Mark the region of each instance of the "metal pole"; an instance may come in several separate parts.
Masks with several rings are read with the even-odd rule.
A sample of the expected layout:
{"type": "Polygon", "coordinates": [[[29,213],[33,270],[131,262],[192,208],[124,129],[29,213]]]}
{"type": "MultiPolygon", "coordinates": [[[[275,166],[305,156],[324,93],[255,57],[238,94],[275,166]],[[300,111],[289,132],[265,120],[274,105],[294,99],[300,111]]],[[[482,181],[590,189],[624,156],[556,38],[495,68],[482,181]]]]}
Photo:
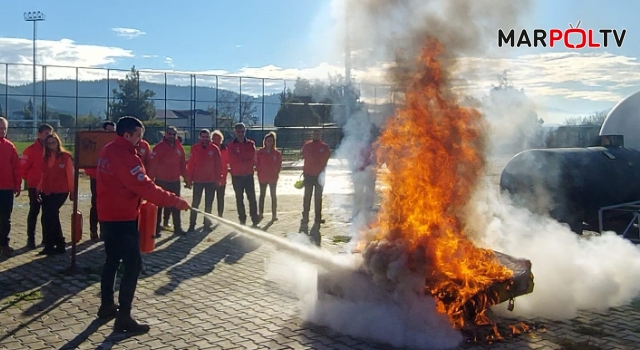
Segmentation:
{"type": "Polygon", "coordinates": [[[215,120],[216,129],[218,129],[218,76],[216,76],[216,86],[215,95],[216,95],[215,102],[215,114],[216,122],[215,120]]]}
{"type": "Polygon", "coordinates": [[[35,120],[37,119],[36,94],[36,40],[36,29],[37,31],[36,21],[33,21],[33,105],[32,118],[34,122],[34,127],[35,125],[35,120]]]}
{"type": "Polygon", "coordinates": [[[110,120],[110,108],[109,104],[110,94],[110,69],[107,69],[107,90],[106,109],[106,120],[110,120]]]}
{"type": "Polygon", "coordinates": [[[44,21],[46,17],[44,13],[40,11],[31,11],[29,12],[23,12],[24,20],[33,23],[33,72],[32,107],[33,105],[32,114],[32,126],[35,134],[37,128],[36,123],[37,118],[36,95],[36,49],[37,27],[37,21],[44,21]]]}
{"type": "Polygon", "coordinates": [[[349,24],[349,19],[347,6],[345,3],[345,88],[344,92],[345,114],[345,123],[351,114],[350,109],[350,102],[349,98],[351,81],[350,73],[351,69],[351,51],[350,47],[349,24]]]}
{"type": "Polygon", "coordinates": [[[242,77],[240,77],[239,80],[239,122],[243,123],[242,106],[242,77]]]}
{"type": "Polygon", "coordinates": [[[164,117],[164,126],[166,132],[167,124],[167,120],[166,116],[167,112],[167,73],[164,73],[164,108],[165,112],[164,117]]]}
{"type": "Polygon", "coordinates": [[[262,121],[262,130],[264,133],[264,120],[265,102],[265,80],[263,77],[262,82],[262,121]]]}
{"type": "Polygon", "coordinates": [[[7,118],[9,117],[8,102],[8,88],[9,64],[5,64],[5,113],[7,118]]]}
{"type": "Polygon", "coordinates": [[[47,67],[43,65],[42,70],[42,118],[42,123],[46,122],[48,116],[46,107],[47,103],[46,99],[47,89],[47,67]]]}

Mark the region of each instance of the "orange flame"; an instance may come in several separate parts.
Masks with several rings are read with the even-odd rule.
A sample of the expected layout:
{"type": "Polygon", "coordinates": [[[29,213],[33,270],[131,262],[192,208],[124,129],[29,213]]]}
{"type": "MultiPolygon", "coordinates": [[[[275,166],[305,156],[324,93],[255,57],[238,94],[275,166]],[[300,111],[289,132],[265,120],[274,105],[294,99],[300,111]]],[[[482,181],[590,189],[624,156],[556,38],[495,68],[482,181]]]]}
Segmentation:
{"type": "Polygon", "coordinates": [[[492,324],[483,314],[491,304],[494,296],[484,293],[492,283],[512,278],[512,271],[501,265],[492,251],[476,247],[465,235],[461,218],[462,209],[467,203],[484,168],[484,122],[479,110],[459,106],[449,87],[444,70],[438,58],[444,51],[443,45],[434,39],[429,39],[423,49],[418,61],[419,70],[404,89],[404,103],[388,121],[379,139],[378,157],[387,165],[389,171],[381,176],[388,189],[384,194],[376,224],[381,235],[375,239],[401,239],[409,242],[413,255],[418,254],[427,274],[425,290],[436,298],[438,311],[447,314],[454,327],[461,328],[469,321],[479,324],[492,324]]]}

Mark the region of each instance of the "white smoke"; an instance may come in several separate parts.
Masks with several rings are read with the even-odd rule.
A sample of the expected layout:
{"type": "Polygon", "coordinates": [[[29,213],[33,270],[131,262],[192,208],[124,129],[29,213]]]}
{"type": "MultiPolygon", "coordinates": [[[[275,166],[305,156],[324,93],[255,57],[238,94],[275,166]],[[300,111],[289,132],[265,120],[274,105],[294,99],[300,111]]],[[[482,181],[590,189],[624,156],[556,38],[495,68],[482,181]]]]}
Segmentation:
{"type": "MultiPolygon", "coordinates": [[[[436,349],[447,349],[458,346],[463,340],[461,334],[452,328],[445,316],[435,313],[435,300],[423,293],[423,278],[418,274],[407,274],[408,267],[401,264],[407,260],[398,255],[395,264],[390,264],[396,272],[388,274],[393,280],[391,293],[387,293],[371,282],[370,277],[354,270],[329,268],[312,264],[284,253],[276,253],[271,256],[266,266],[268,280],[278,283],[283,289],[294,292],[298,300],[302,318],[313,323],[329,327],[342,333],[361,338],[387,343],[397,347],[405,347],[436,349]],[[338,297],[324,293],[329,285],[336,285],[342,294],[338,297]],[[318,285],[319,276],[327,281],[318,285]]],[[[289,235],[290,240],[310,245],[305,236],[289,235]]],[[[354,265],[358,265],[361,259],[356,255],[352,255],[354,265]]],[[[390,255],[380,253],[381,257],[390,255]]]]}
{"type": "Polygon", "coordinates": [[[630,303],[640,292],[640,282],[637,271],[640,271],[640,250],[629,241],[611,232],[583,237],[578,236],[566,226],[548,217],[531,214],[528,210],[512,206],[507,198],[499,195],[494,185],[487,184],[479,192],[472,204],[471,214],[468,219],[470,229],[477,234],[476,239],[482,245],[515,257],[530,259],[532,263],[535,287],[531,294],[516,298],[516,306],[512,314],[506,311],[503,304],[494,308],[502,313],[526,317],[543,317],[551,319],[569,319],[575,317],[579,310],[592,310],[603,311],[610,307],[617,307],[630,303]]]}

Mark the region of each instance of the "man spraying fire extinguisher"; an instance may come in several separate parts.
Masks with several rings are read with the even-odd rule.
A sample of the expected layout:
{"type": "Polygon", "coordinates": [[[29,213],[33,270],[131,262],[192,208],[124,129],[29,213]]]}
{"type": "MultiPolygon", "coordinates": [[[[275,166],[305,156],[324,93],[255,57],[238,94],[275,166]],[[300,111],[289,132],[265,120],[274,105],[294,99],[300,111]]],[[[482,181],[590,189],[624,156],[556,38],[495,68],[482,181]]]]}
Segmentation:
{"type": "Polygon", "coordinates": [[[135,152],[143,133],[144,127],[141,121],[133,117],[121,117],[116,124],[116,139],[102,148],[99,154],[97,167],[98,219],[102,225],[106,260],[103,269],[101,283],[101,305],[98,311],[98,317],[105,319],[115,318],[114,331],[119,333],[136,334],[147,333],[151,327],[139,323],[131,317],[131,308],[142,263],[141,258],[138,225],[139,206],[142,198],[159,206],[175,207],[181,210],[190,210],[190,205],[186,200],[157,186],[147,175],[141,159],[135,152]],[[114,303],[114,284],[120,261],[124,268],[119,294],[119,306],[114,303]]]}

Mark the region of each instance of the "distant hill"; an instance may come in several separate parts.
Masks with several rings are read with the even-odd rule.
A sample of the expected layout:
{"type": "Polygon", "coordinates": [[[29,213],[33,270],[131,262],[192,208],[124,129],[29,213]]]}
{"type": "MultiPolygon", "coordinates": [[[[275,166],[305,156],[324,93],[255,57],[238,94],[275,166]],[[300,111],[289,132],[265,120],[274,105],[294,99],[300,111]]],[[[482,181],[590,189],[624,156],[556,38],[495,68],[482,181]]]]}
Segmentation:
{"type": "MultiPolygon", "coordinates": [[[[77,107],[77,115],[86,115],[90,113],[105,115],[108,105],[108,96],[112,98],[111,90],[118,87],[117,79],[104,79],[96,81],[78,81],[77,86],[75,80],[50,80],[46,82],[45,91],[47,106],[50,110],[75,116],[77,107]],[[79,97],[76,105],[76,90],[79,97]]],[[[165,85],[163,84],[141,81],[140,86],[142,90],[150,89],[156,93],[154,100],[156,109],[177,109],[181,110],[196,109],[206,109],[210,107],[215,107],[216,95],[216,89],[202,86],[194,89],[190,86],[166,85],[166,106],[165,102],[165,85]],[[195,99],[195,107],[191,101],[195,99]]],[[[10,115],[15,111],[20,111],[27,104],[33,93],[33,84],[15,86],[0,84],[0,105],[5,115],[10,115]]],[[[279,94],[264,95],[264,125],[273,125],[274,118],[280,106],[279,94]]],[[[228,100],[233,100],[239,95],[237,92],[218,89],[218,103],[224,103],[221,96],[228,96],[228,100]]],[[[40,107],[43,91],[43,83],[39,81],[36,85],[37,103],[36,108],[40,107]]],[[[263,97],[252,97],[257,110],[256,115],[261,116],[263,97]]],[[[263,123],[259,119],[258,124],[263,123]]]]}

